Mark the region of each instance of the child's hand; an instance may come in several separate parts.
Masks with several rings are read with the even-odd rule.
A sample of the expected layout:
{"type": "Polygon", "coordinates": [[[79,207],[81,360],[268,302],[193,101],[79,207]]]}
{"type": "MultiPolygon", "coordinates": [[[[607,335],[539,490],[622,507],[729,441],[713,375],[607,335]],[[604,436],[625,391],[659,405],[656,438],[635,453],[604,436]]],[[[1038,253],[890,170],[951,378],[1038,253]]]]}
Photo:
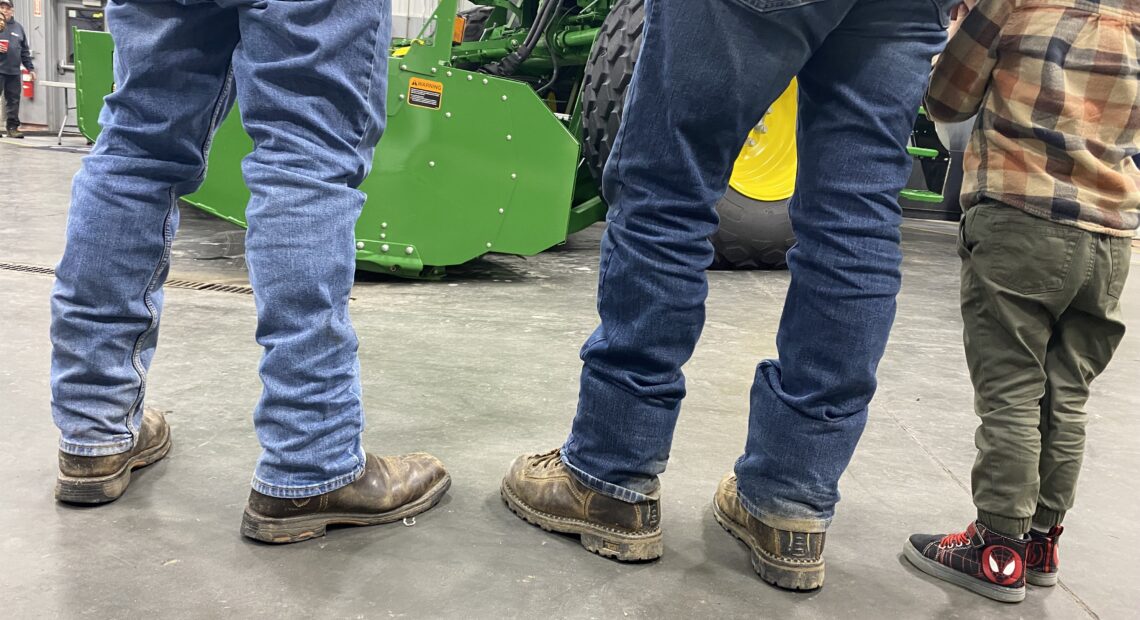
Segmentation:
{"type": "Polygon", "coordinates": [[[964,19],[977,3],[977,0],[964,0],[964,2],[955,6],[951,9],[950,16],[952,22],[959,22],[964,19]]]}
{"type": "Polygon", "coordinates": [[[964,20],[976,4],[978,0],[964,0],[964,2],[953,7],[950,13],[951,22],[948,28],[948,37],[953,37],[960,28],[964,20]]]}

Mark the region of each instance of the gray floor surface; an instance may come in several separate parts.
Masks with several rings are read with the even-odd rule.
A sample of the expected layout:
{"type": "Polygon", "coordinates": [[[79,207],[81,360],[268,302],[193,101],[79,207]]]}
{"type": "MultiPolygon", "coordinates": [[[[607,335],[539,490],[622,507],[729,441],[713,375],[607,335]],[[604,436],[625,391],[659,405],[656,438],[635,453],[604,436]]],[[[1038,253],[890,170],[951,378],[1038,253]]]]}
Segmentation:
{"type": "MultiPolygon", "coordinates": [[[[894,335],[880,371],[881,386],[860,448],[842,483],[843,500],[827,542],[828,584],[816,594],[791,594],[764,585],[751,570],[746,549],[716,526],[710,511],[711,493],[743,447],[749,387],[756,362],[775,353],[774,336],[788,279],[787,273],[712,273],[705,334],[687,370],[689,390],[668,471],[663,477],[664,558],[653,563],[626,566],[589,554],[573,539],[541,532],[507,512],[498,495],[499,478],[514,455],[556,447],[564,439],[575,405],[579,347],[592,329],[599,226],[572,237],[566,245],[534,258],[495,256],[458,268],[439,283],[360,277],[351,307],[360,338],[365,400],[369,416],[365,446],[383,453],[429,449],[450,467],[455,483],[443,503],[414,524],[333,530],[326,538],[281,548],[254,544],[237,533],[258,448],[249,414],[259,394],[253,299],[241,294],[169,289],[160,346],[149,380],[148,404],[168,411],[176,447],[168,459],[137,474],[125,498],[94,510],[57,505],[52,499],[57,435],[49,414],[48,275],[0,270],[0,449],[0,614],[8,618],[252,617],[385,618],[623,618],[754,617],[777,618],[1131,618],[1140,611],[1140,505],[1135,485],[1140,462],[1140,334],[1131,331],[1089,401],[1089,444],[1078,505],[1066,523],[1061,586],[1032,590],[1017,607],[994,603],[919,574],[900,555],[903,539],[914,531],[941,532],[964,527],[973,515],[968,489],[975,421],[961,346],[953,225],[910,222],[905,226],[905,281],[894,335]]],[[[74,150],[46,148],[52,141],[0,142],[0,161],[7,183],[0,195],[0,262],[51,267],[61,253],[70,182],[81,158],[74,150]]],[[[240,231],[188,208],[174,254],[173,278],[239,284],[245,282],[240,231]]],[[[1140,278],[1132,277],[1124,299],[1129,326],[1140,327],[1140,278]]]]}

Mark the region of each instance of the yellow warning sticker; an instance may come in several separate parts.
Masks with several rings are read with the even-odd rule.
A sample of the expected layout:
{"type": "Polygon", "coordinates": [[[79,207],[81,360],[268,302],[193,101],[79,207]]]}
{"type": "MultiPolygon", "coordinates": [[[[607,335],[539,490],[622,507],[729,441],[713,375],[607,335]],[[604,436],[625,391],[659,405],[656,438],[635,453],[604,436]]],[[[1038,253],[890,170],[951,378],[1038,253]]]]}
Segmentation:
{"type": "Polygon", "coordinates": [[[431,109],[440,109],[443,91],[443,84],[439,82],[418,78],[411,78],[409,85],[408,98],[409,105],[431,109]]]}

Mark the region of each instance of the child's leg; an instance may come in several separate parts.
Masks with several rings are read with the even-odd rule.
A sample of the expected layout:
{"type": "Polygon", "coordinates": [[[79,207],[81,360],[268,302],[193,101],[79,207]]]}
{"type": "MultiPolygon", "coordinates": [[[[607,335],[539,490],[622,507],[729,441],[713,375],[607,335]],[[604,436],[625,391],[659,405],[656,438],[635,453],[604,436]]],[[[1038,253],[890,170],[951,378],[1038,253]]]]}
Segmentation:
{"type": "Polygon", "coordinates": [[[1102,372],[1110,360],[1125,331],[1119,300],[1128,271],[1130,256],[1130,239],[1098,237],[1093,240],[1093,270],[1085,286],[1057,322],[1046,353],[1045,370],[1048,380],[1046,396],[1041,402],[1041,424],[1040,491],[1032,525],[1043,531],[1060,524],[1066,511],[1073,506],[1076,483],[1083,459],[1086,417],[1084,410],[1091,381],[1102,372]]]}
{"type": "Polygon", "coordinates": [[[973,494],[979,520],[990,529],[1014,538],[1028,532],[1040,489],[1038,466],[1041,449],[1041,403],[1046,387],[1046,353],[1056,317],[1062,315],[1084,282],[1084,270],[1078,267],[1087,264],[1088,233],[1042,220],[1007,206],[993,204],[974,207],[966,214],[962,232],[962,305],[965,351],[975,392],[975,408],[981,422],[974,439],[979,452],[972,473],[973,494]]]}
{"type": "Polygon", "coordinates": [[[1062,528],[1024,538],[1033,521],[1057,522],[1070,505],[1083,447],[1084,417],[1081,411],[1088,394],[1088,383],[1104,368],[1123,332],[1117,305],[1131,257],[1126,240],[1114,240],[1034,217],[1009,207],[992,203],[973,207],[962,220],[959,250],[962,261],[961,303],[965,330],[965,349],[975,393],[975,408],[981,420],[975,439],[978,453],[971,480],[979,519],[963,532],[946,535],[911,535],[904,546],[904,556],[922,571],[998,601],[1015,602],[1025,599],[1025,581],[1042,586],[1057,584],[1057,541],[1062,528]]]}

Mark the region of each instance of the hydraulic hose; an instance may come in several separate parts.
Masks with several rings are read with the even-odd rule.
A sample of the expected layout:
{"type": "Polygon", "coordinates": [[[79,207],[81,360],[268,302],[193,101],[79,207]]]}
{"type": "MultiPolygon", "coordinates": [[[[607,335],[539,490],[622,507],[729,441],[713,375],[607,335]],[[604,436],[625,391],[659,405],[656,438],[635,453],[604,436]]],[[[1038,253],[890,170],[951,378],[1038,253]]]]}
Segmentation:
{"type": "MultiPolygon", "coordinates": [[[[552,74],[548,82],[536,90],[536,94],[543,95],[546,91],[554,86],[558,79],[559,75],[559,59],[548,27],[546,35],[546,43],[550,54],[552,65],[552,74]]],[[[560,16],[564,14],[563,7],[559,6],[552,21],[557,21],[560,16]]]]}
{"type": "Polygon", "coordinates": [[[509,76],[515,74],[522,63],[530,56],[557,13],[557,9],[562,0],[546,0],[542,5],[528,34],[521,47],[509,54],[500,61],[490,63],[480,68],[479,71],[497,76],[509,76]]]}

